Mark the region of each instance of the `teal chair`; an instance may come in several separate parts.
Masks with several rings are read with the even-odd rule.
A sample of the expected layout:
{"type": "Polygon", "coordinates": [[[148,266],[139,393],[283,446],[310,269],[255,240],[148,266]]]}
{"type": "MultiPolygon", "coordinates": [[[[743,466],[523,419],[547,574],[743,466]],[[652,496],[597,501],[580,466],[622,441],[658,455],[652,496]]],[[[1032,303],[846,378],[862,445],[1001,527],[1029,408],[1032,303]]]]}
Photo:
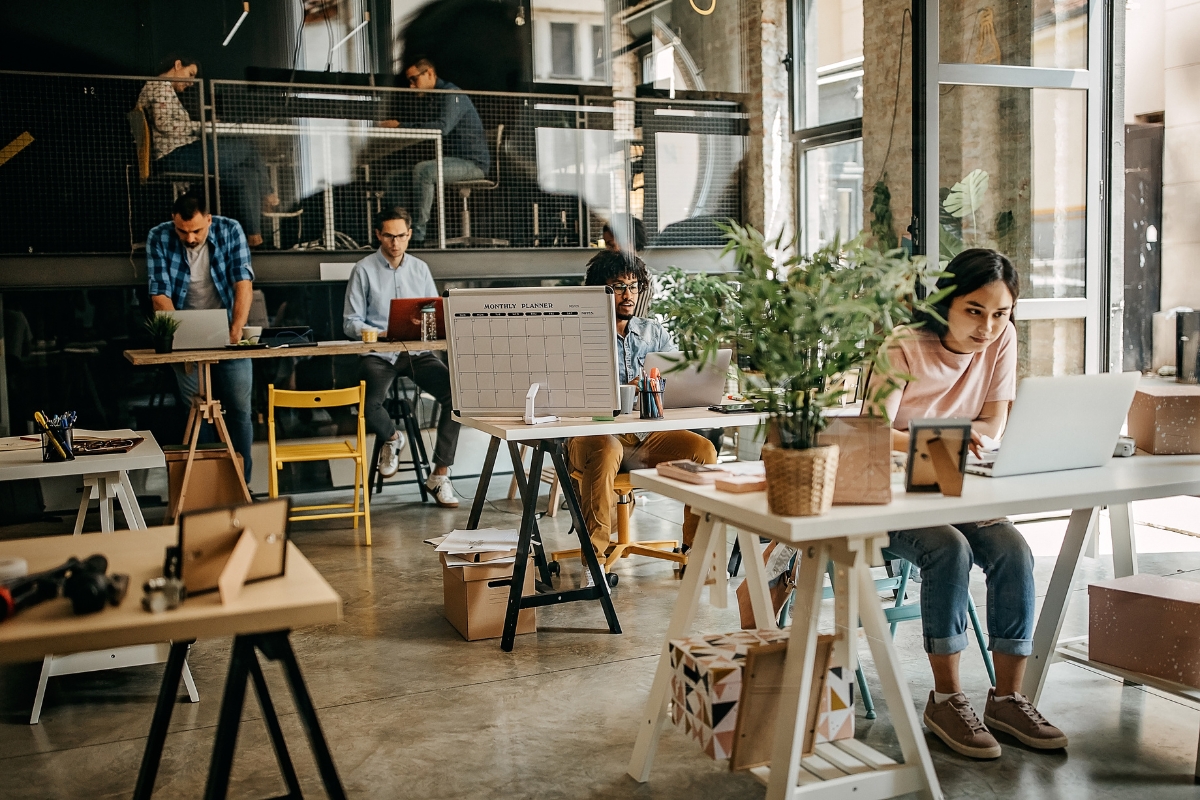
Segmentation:
{"type": "MultiPolygon", "coordinates": [[[[887,561],[898,561],[899,574],[876,580],[875,587],[878,592],[893,590],[896,598],[894,607],[884,609],[885,617],[889,623],[893,638],[899,622],[920,619],[920,602],[905,603],[905,595],[913,567],[911,563],[884,549],[883,556],[887,561]]],[[[968,615],[992,686],[996,686],[996,681],[993,662],[986,643],[973,599],[968,594],[968,615]]],[[[873,700],[860,665],[856,669],[856,677],[867,720],[876,718],[873,700]]],[[[794,598],[794,593],[780,610],[779,623],[780,627],[786,626],[794,598]]],[[[824,589],[823,599],[833,599],[834,568],[831,561],[827,566],[830,585],[824,589]]],[[[789,568],[794,568],[794,562],[789,568]]]]}

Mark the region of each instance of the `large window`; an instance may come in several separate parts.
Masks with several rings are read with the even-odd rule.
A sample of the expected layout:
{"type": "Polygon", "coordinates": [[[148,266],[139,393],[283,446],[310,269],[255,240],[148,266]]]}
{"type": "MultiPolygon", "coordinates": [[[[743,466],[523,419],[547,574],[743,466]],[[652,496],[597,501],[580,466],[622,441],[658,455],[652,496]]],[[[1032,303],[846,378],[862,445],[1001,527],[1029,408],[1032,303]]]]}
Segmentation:
{"type": "Polygon", "coordinates": [[[863,230],[863,157],[861,136],[863,107],[863,0],[796,0],[793,8],[792,67],[792,89],[799,192],[798,247],[807,254],[836,239],[845,242],[863,230]]]}
{"type": "Polygon", "coordinates": [[[575,31],[577,25],[570,23],[556,23],[550,23],[551,39],[551,77],[577,77],[575,52],[576,42],[575,31]]]}
{"type": "MultiPolygon", "coordinates": [[[[927,52],[939,54],[938,63],[926,72],[926,115],[913,123],[925,132],[923,207],[917,211],[926,234],[919,249],[944,261],[965,247],[993,247],[1009,255],[1020,273],[1023,293],[1017,307],[1021,375],[1057,375],[1099,371],[1105,336],[1107,250],[1104,235],[1104,147],[1102,138],[1105,48],[1101,25],[1090,26],[1087,0],[1026,0],[988,5],[972,0],[941,0],[926,7],[925,41],[927,52]]],[[[1104,6],[1103,0],[1091,0],[1092,11],[1104,6]]]]}

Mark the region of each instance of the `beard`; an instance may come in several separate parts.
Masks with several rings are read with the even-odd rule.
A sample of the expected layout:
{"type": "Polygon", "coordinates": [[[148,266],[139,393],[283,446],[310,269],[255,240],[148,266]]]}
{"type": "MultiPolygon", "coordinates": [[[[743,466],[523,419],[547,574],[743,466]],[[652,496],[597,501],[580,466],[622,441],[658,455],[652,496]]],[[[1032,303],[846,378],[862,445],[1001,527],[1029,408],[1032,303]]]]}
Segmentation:
{"type": "Polygon", "coordinates": [[[622,321],[628,321],[634,317],[634,313],[629,313],[627,314],[623,313],[618,309],[615,313],[616,319],[622,321]]]}

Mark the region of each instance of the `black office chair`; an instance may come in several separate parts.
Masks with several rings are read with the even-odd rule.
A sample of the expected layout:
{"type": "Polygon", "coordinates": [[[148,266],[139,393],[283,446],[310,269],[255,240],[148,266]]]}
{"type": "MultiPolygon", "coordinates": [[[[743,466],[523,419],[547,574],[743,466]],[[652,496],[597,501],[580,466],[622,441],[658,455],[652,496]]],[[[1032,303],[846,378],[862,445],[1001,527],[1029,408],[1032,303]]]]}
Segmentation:
{"type": "MultiPolygon", "coordinates": [[[[419,407],[420,397],[419,388],[403,377],[397,377],[390,388],[385,405],[390,416],[402,426],[408,439],[409,460],[410,466],[401,466],[398,472],[412,472],[416,479],[423,503],[428,500],[428,492],[425,483],[432,472],[414,406],[407,393],[407,386],[411,386],[414,391],[416,407],[419,407]]],[[[380,437],[376,437],[368,472],[367,491],[374,489],[375,493],[381,493],[384,485],[384,476],[378,472],[378,460],[383,441],[380,437]]]]}
{"type": "Polygon", "coordinates": [[[495,180],[485,178],[474,180],[452,182],[447,186],[458,190],[462,200],[462,236],[447,238],[446,245],[462,245],[468,247],[497,247],[508,246],[510,240],[486,237],[476,237],[472,235],[469,200],[472,190],[491,191],[500,187],[500,157],[503,138],[504,124],[499,124],[496,129],[493,165],[495,180]]]}

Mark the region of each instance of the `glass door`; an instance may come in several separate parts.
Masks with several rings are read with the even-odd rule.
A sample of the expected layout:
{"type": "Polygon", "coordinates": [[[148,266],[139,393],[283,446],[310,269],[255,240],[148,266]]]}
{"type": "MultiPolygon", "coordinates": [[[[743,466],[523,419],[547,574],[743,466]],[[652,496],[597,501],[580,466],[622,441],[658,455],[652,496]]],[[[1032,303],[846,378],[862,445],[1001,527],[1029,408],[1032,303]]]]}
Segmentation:
{"type": "Polygon", "coordinates": [[[914,125],[925,132],[922,183],[922,250],[945,261],[966,247],[991,247],[1007,254],[1021,274],[1021,293],[1016,316],[1020,344],[1019,375],[1061,375],[1101,370],[1106,270],[1103,115],[1107,56],[1104,32],[1105,0],[1013,0],[1004,4],[981,0],[928,0],[924,12],[924,109],[916,105],[914,125]]]}

